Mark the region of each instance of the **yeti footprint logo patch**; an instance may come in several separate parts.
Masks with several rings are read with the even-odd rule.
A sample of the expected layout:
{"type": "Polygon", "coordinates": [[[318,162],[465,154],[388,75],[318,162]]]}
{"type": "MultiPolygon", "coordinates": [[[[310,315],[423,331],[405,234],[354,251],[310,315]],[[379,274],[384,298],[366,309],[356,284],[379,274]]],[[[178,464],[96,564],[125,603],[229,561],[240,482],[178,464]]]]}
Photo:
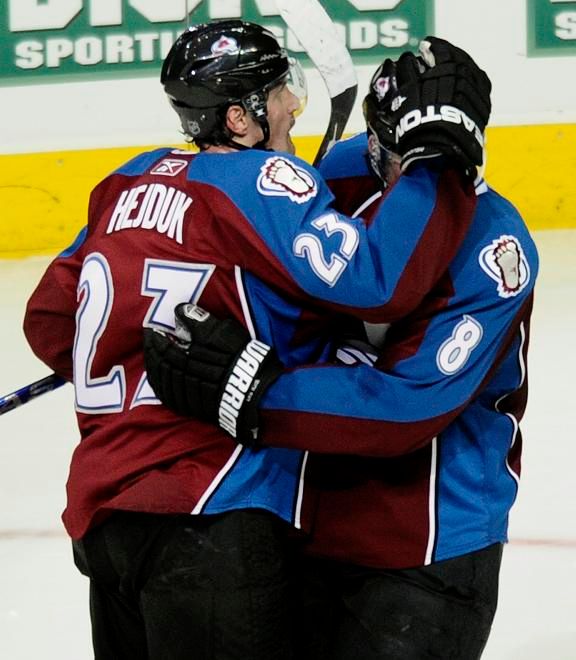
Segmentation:
{"type": "Polygon", "coordinates": [[[481,251],[479,258],[479,262],[482,268],[498,285],[498,295],[505,298],[517,296],[525,287],[530,279],[530,269],[517,238],[510,235],[502,235],[481,251]]]}
{"type": "Polygon", "coordinates": [[[261,167],[260,173],[257,183],[258,190],[261,194],[269,196],[287,196],[291,201],[301,204],[316,196],[318,191],[316,182],[308,172],[294,163],[282,157],[274,157],[266,160],[265,164],[261,167]]]}

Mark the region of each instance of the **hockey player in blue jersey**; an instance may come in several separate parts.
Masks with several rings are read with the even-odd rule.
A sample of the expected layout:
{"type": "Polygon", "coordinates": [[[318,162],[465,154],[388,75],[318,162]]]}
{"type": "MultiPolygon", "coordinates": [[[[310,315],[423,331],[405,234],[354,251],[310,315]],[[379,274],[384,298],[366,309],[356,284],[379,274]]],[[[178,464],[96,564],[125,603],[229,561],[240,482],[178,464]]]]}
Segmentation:
{"type": "MultiPolygon", "coordinates": [[[[395,317],[372,367],[361,362],[351,367],[323,364],[281,371],[276,364],[261,382],[258,366],[245,352],[246,342],[210,316],[190,306],[179,306],[177,315],[193,343],[186,349],[157,334],[148,334],[147,367],[160,398],[178,412],[210,419],[243,443],[253,447],[276,446],[313,450],[308,462],[308,478],[320,491],[311,540],[304,546],[308,558],[298,564],[303,604],[302,626],[306,649],[297,657],[320,660],[453,658],[460,660],[479,658],[485,645],[496,607],[502,544],[506,541],[508,513],[515,499],[520,466],[521,437],[519,427],[527,396],[526,361],[533,290],[539,264],[534,244],[518,212],[480,178],[476,180],[477,209],[463,241],[430,286],[401,268],[397,275],[398,288],[420,299],[406,315],[395,317]],[[188,399],[179,389],[188,387],[188,399]]],[[[319,168],[336,196],[337,208],[350,215],[362,215],[369,226],[380,203],[397,193],[401,161],[391,100],[397,97],[395,65],[388,61],[375,73],[364,107],[369,131],[335,146],[319,168]]],[[[404,231],[400,207],[395,226],[399,236],[404,231]]],[[[363,279],[356,282],[357,299],[362,300],[363,279]]],[[[357,349],[341,351],[348,361],[357,349]]],[[[426,256],[433,263],[439,256],[430,250],[426,256]]],[[[370,306],[359,313],[370,320],[370,306]]]]}

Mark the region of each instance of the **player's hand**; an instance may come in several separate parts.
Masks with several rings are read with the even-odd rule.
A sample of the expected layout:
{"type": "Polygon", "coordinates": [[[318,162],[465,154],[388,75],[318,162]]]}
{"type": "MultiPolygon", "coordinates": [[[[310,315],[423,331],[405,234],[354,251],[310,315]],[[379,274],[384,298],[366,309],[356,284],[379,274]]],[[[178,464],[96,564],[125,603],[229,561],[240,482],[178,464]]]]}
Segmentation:
{"type": "Polygon", "coordinates": [[[397,149],[402,158],[403,170],[415,161],[441,155],[451,158],[471,174],[475,174],[475,167],[483,164],[484,132],[491,113],[491,83],[485,72],[481,70],[466,52],[444,40],[428,36],[419,46],[419,56],[405,52],[396,63],[396,80],[399,94],[392,100],[391,109],[395,117],[397,149]]]}
{"type": "Polygon", "coordinates": [[[144,352],[148,380],[157,397],[175,413],[217,424],[240,443],[251,446],[258,445],[258,404],[267,387],[279,376],[283,368],[273,348],[257,340],[253,340],[241,324],[232,319],[220,320],[196,305],[185,303],[175,308],[176,331],[174,335],[151,329],[144,330],[144,352]]]}

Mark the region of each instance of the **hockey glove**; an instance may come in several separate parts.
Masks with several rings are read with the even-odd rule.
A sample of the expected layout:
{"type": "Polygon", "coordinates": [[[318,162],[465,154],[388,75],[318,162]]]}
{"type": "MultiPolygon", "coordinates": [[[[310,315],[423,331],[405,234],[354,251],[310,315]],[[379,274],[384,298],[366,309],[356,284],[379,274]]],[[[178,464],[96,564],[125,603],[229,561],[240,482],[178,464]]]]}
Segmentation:
{"type": "Polygon", "coordinates": [[[491,83],[485,72],[481,70],[466,52],[444,40],[428,36],[419,46],[420,55],[416,56],[411,53],[403,53],[396,65],[396,80],[399,94],[391,102],[391,112],[395,120],[397,149],[402,158],[403,171],[413,162],[438,156],[446,156],[455,161],[471,175],[475,175],[475,166],[481,166],[483,161],[484,133],[491,111],[491,83]]]}
{"type": "Polygon", "coordinates": [[[219,425],[241,444],[255,447],[258,443],[258,404],[267,387],[279,376],[283,369],[274,349],[260,341],[252,339],[246,329],[233,319],[220,320],[196,305],[184,303],[175,308],[176,331],[174,335],[151,329],[144,330],[144,352],[148,380],[157,397],[175,413],[219,425]]]}

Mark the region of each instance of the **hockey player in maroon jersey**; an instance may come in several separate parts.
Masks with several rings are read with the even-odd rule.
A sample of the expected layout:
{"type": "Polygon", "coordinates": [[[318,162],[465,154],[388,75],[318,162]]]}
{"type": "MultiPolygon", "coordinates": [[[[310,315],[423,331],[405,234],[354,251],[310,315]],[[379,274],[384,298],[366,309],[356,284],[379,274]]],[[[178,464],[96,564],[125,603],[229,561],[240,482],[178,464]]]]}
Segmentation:
{"type": "MultiPolygon", "coordinates": [[[[148,374],[162,400],[179,412],[195,415],[208,412],[201,399],[175,401],[174,391],[185,378],[194,392],[205,391],[220,414],[211,418],[230,433],[230,417],[236,421],[233,436],[250,446],[282,446],[314,450],[308,461],[308,478],[320,491],[313,532],[293,578],[301,585],[301,627],[305,648],[297,657],[318,660],[450,658],[456,660],[478,659],[487,641],[496,607],[502,546],[507,537],[508,513],[516,497],[521,447],[519,424],[525,410],[527,391],[526,364],[532,296],[539,263],[534,244],[518,212],[479,177],[476,182],[478,206],[464,243],[417,307],[390,327],[379,354],[363,356],[356,345],[338,350],[343,361],[356,367],[329,366],[294,368],[261,387],[257,367],[248,370],[242,361],[244,342],[224,341],[229,330],[193,306],[179,306],[176,314],[188,337],[188,349],[157,333],[148,333],[148,374]]],[[[396,194],[401,165],[391,104],[397,97],[395,64],[387,60],[374,76],[364,106],[368,132],[337,144],[319,166],[342,211],[370,222],[382,199],[396,194]]],[[[418,288],[422,283],[407,275],[406,286],[418,288]]],[[[395,223],[400,236],[404,230],[400,216],[395,223]]]]}
{"type": "MultiPolygon", "coordinates": [[[[371,228],[336,211],[328,188],[315,170],[294,156],[289,134],[299,102],[287,85],[291,63],[270,33],[252,24],[234,21],[199,26],[183,33],[166,59],[161,79],[186,132],[202,150],[198,154],[165,148],[142,154],[105,178],[91,194],[87,227],[72,246],[52,262],[28,303],[25,333],[35,353],[57,373],[73,380],[81,441],[73,455],[67,487],[68,502],[62,519],[73,541],[77,566],[90,577],[93,636],[96,658],[223,658],[291,658],[285,554],[287,529],[309,529],[315,496],[306,479],[306,450],[236,447],[224,432],[205,422],[218,411],[207,409],[204,420],[184,419],[160,405],[146,377],[142,353],[142,328],[175,331],[173,308],[178,301],[197,302],[217,315],[233,315],[252,335],[243,363],[260,366],[273,377],[277,362],[267,346],[274,344],[284,365],[329,359],[334,314],[366,311],[372,321],[387,321],[404,314],[421,294],[397,289],[397,274],[405,268],[418,270],[422,278],[437,278],[436,268],[422,253],[431,247],[444,260],[456,251],[477,204],[473,188],[462,172],[479,160],[479,141],[466,129],[438,119],[436,127],[445,137],[443,144],[430,146],[430,127],[414,127],[403,142],[403,153],[435,157],[413,167],[375,213],[371,228]],[[401,238],[388,221],[401,215],[406,226],[401,238]],[[435,226],[444,235],[441,243],[429,242],[435,226]]],[[[437,90],[444,102],[454,101],[482,131],[489,114],[489,82],[470,61],[448,62],[444,82],[472,79],[467,94],[456,97],[433,76],[421,75],[414,55],[406,60],[406,98],[397,118],[421,111],[423,86],[437,90]]],[[[210,390],[192,392],[180,381],[181,405],[197,395],[210,406],[210,390]]],[[[231,432],[236,427],[229,408],[220,416],[231,432]]]]}

